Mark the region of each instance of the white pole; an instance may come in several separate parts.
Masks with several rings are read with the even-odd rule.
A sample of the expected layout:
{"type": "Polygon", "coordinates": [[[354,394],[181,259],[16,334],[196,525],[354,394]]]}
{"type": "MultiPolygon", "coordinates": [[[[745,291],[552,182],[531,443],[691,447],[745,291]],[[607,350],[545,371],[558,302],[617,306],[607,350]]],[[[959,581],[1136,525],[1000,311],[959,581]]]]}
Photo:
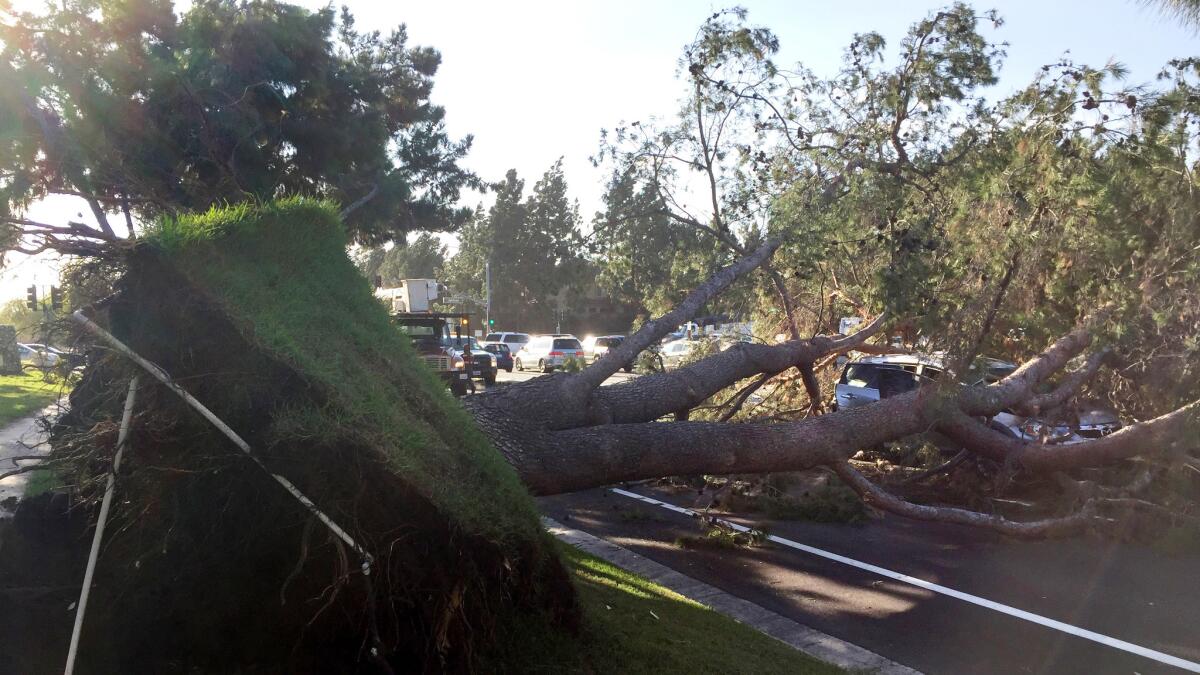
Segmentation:
{"type": "Polygon", "coordinates": [[[490,318],[491,304],[491,286],[490,261],[486,261],[485,264],[485,324],[485,334],[491,330],[491,322],[490,318]]]}
{"type": "Polygon", "coordinates": [[[81,631],[102,539],[110,509],[115,487],[115,476],[119,470],[124,451],[127,445],[129,429],[134,406],[139,376],[135,375],[130,381],[117,440],[117,447],[111,470],[106,477],[106,486],[101,505],[99,516],[88,559],[80,596],[77,606],[64,675],[72,675],[77,654],[81,631]]]}

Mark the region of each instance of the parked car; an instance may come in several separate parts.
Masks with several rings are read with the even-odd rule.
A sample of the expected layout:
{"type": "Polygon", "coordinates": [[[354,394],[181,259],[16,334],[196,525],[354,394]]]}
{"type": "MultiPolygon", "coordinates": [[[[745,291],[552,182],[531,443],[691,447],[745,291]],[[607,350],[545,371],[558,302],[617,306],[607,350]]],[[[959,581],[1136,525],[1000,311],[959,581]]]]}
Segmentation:
{"type": "Polygon", "coordinates": [[[52,346],[39,343],[24,343],[26,347],[41,352],[43,351],[58,357],[58,361],[67,363],[72,368],[84,366],[86,360],[84,355],[82,354],[56,348],[52,346]]]}
{"type": "Polygon", "coordinates": [[[471,378],[484,380],[487,385],[495,384],[498,369],[491,352],[484,350],[474,338],[464,336],[447,338],[446,346],[455,360],[454,367],[466,370],[471,378]],[[467,353],[470,357],[466,358],[467,353]]]}
{"type": "Polygon", "coordinates": [[[497,368],[512,373],[514,366],[513,354],[508,344],[502,343],[492,343],[494,344],[482,345],[484,349],[493,355],[497,368]]]}
{"type": "Polygon", "coordinates": [[[486,347],[493,344],[504,344],[508,346],[510,351],[515,354],[524,345],[532,339],[529,334],[517,332],[493,332],[486,334],[481,342],[482,346],[486,347]]]}
{"type": "Polygon", "coordinates": [[[534,366],[543,372],[550,372],[554,369],[564,366],[568,361],[573,359],[584,360],[584,352],[580,341],[573,337],[555,337],[548,334],[534,337],[519,350],[514,356],[514,365],[517,370],[521,371],[534,366]]]}
{"type": "Polygon", "coordinates": [[[28,344],[18,343],[17,346],[21,363],[38,368],[54,368],[60,363],[60,357],[56,354],[48,350],[42,345],[33,346],[28,344]]]}
{"type": "Polygon", "coordinates": [[[698,341],[683,339],[678,339],[663,345],[659,351],[661,358],[663,368],[668,370],[680,367],[682,361],[689,356],[698,343],[698,341]]]}
{"type": "MultiPolygon", "coordinates": [[[[582,343],[584,354],[584,358],[589,362],[595,362],[604,356],[611,350],[619,346],[626,338],[622,335],[597,336],[599,337],[590,336],[584,339],[582,343]]],[[[632,361],[622,366],[626,372],[632,372],[634,364],[632,361]]]]}
{"type": "MultiPolygon", "coordinates": [[[[846,363],[835,389],[834,409],[852,408],[911,391],[941,376],[946,368],[940,355],[892,355],[863,357],[846,363]]],[[[1022,416],[1008,410],[1002,411],[988,420],[988,425],[1006,435],[1023,441],[1065,445],[1107,435],[1121,428],[1123,424],[1115,412],[1102,405],[1084,404],[1068,414],[1068,419],[1051,420],[1022,416]]],[[[1011,373],[1018,367],[1014,364],[994,359],[980,359],[964,378],[965,384],[975,386],[994,383],[1011,373]]]]}

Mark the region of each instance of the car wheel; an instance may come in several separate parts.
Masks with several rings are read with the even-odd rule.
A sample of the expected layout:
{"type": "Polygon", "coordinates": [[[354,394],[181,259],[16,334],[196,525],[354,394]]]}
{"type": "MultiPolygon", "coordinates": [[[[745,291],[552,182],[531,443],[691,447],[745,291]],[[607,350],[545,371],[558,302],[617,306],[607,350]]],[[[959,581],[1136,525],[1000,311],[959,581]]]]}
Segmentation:
{"type": "Polygon", "coordinates": [[[628,364],[623,368],[624,372],[628,373],[632,373],[634,369],[634,365],[632,364],[628,364]]]}
{"type": "Polygon", "coordinates": [[[453,395],[460,397],[464,396],[467,392],[467,381],[461,380],[454,380],[451,384],[450,389],[453,395]]]}
{"type": "Polygon", "coordinates": [[[506,366],[505,371],[508,373],[512,373],[514,369],[511,365],[507,367],[506,366]]]}
{"type": "Polygon", "coordinates": [[[551,372],[552,368],[548,368],[545,364],[544,360],[539,360],[538,364],[538,368],[541,372],[546,373],[551,372]]]}
{"type": "Polygon", "coordinates": [[[517,371],[523,372],[524,370],[523,364],[519,358],[514,360],[514,366],[517,371]]]}
{"type": "Polygon", "coordinates": [[[484,375],[484,380],[485,384],[489,386],[496,384],[497,375],[497,371],[493,371],[484,375]]]}

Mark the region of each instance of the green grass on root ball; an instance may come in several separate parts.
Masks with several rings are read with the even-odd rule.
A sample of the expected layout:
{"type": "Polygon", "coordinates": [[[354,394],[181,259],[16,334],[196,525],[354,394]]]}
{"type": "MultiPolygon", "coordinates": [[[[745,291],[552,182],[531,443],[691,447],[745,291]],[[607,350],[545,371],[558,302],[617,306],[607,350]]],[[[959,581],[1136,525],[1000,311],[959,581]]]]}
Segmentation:
{"type": "Polygon", "coordinates": [[[271,441],[286,445],[289,439],[354,439],[378,449],[396,472],[462,528],[507,546],[541,537],[534,504],[512,470],[442,384],[415,356],[407,338],[399,333],[346,252],[347,238],[333,204],[305,199],[291,199],[262,204],[245,204],[163,221],[146,237],[193,286],[219,303],[249,343],[288,366],[322,391],[328,404],[320,408],[279,408],[272,416],[271,441]]]}

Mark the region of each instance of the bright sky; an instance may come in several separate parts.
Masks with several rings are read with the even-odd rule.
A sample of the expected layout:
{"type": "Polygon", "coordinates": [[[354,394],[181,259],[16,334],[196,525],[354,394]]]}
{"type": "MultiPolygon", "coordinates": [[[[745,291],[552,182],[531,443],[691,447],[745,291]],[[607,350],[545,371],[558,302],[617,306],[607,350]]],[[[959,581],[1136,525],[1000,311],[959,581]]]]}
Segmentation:
{"type": "MultiPolygon", "coordinates": [[[[607,173],[591,166],[588,157],[596,151],[600,128],[613,128],[619,121],[671,116],[684,86],[675,78],[677,58],[706,15],[730,5],[676,0],[536,1],[501,3],[490,0],[380,3],[367,0],[348,1],[360,29],[388,30],[401,23],[407,24],[411,43],[435,47],[442,52],[443,66],[436,77],[433,99],[447,109],[447,127],[454,137],[473,134],[476,142],[465,164],[487,180],[498,180],[512,167],[531,185],[561,155],[569,186],[588,221],[598,207],[607,173]]],[[[1150,82],[1168,58],[1197,55],[1197,35],[1160,11],[1135,0],[1006,0],[992,4],[976,3],[978,9],[996,6],[1007,23],[988,36],[1010,44],[997,93],[1004,94],[1027,82],[1041,65],[1058,60],[1066,50],[1075,61],[1099,67],[1113,57],[1130,67],[1129,83],[1150,82]]],[[[781,40],[780,65],[801,62],[821,75],[832,73],[853,33],[878,30],[894,47],[910,24],[947,3],[920,1],[743,0],[751,23],[772,27],[781,40]]],[[[22,296],[29,283],[51,283],[55,273],[40,262],[12,255],[0,279],[0,301],[22,296]]],[[[41,205],[38,216],[57,222],[74,215],[83,205],[41,205]]],[[[472,193],[467,200],[470,205],[489,199],[472,193]]],[[[303,0],[299,3],[318,8],[326,2],[303,0]]]]}

